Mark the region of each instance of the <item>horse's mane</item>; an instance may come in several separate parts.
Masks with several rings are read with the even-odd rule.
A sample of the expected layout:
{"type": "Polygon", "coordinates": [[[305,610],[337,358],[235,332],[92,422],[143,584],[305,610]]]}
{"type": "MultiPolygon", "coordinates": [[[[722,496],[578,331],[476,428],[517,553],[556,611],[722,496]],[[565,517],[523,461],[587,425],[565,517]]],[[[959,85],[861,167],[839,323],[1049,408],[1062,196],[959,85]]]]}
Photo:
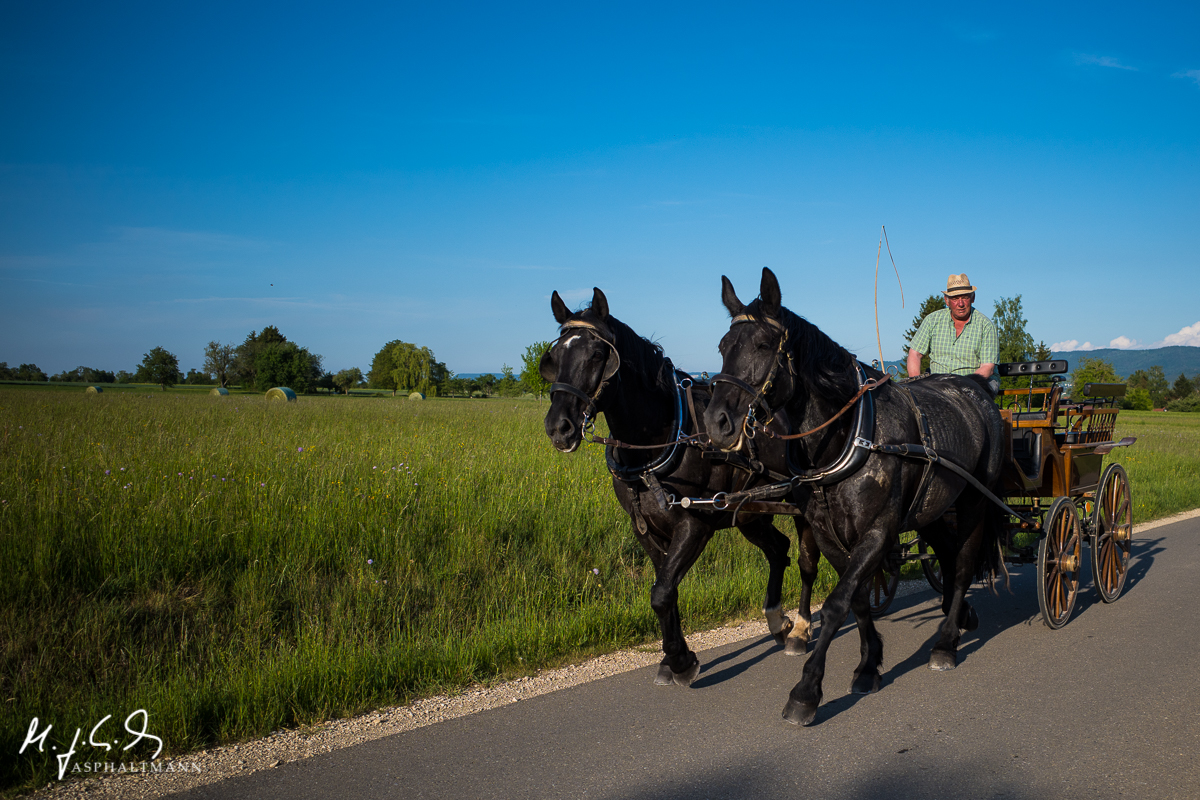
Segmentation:
{"type": "MultiPolygon", "coordinates": [[[[788,332],[788,338],[793,350],[793,361],[797,374],[807,391],[835,405],[843,405],[853,396],[857,388],[855,379],[846,380],[854,373],[855,357],[814,325],[785,307],[781,307],[781,320],[788,332]]],[[[748,309],[752,315],[760,316],[761,298],[756,298],[750,305],[748,309]]]]}
{"type": "Polygon", "coordinates": [[[600,321],[590,307],[577,316],[607,332],[620,356],[622,370],[641,379],[648,388],[655,387],[668,391],[672,390],[674,377],[662,368],[666,359],[661,346],[639,335],[630,327],[611,315],[600,321]]]}

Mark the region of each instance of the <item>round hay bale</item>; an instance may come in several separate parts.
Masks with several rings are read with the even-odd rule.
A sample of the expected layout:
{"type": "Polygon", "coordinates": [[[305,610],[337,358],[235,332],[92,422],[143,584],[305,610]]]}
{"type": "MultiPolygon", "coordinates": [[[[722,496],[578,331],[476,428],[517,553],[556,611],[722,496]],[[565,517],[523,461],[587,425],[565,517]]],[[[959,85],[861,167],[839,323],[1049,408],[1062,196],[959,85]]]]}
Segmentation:
{"type": "Polygon", "coordinates": [[[266,394],[267,400],[272,401],[294,402],[297,398],[295,393],[292,389],[285,387],[276,387],[269,390],[266,394]]]}
{"type": "Polygon", "coordinates": [[[102,388],[98,386],[89,386],[85,389],[85,393],[90,394],[98,394],[103,392],[102,388]]]}
{"type": "Polygon", "coordinates": [[[209,394],[213,396],[225,396],[229,395],[229,391],[225,388],[221,387],[217,387],[212,389],[209,394]]]}
{"type": "Polygon", "coordinates": [[[422,393],[418,391],[413,391],[408,397],[409,400],[423,400],[427,397],[422,393]]]}

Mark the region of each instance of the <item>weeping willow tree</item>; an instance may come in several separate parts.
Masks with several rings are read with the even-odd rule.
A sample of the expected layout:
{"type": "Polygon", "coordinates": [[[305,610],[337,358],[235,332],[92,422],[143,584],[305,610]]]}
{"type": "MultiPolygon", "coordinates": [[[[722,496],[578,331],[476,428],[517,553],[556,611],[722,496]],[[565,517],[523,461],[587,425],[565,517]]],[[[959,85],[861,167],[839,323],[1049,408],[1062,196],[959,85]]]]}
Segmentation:
{"type": "Polygon", "coordinates": [[[434,354],[429,348],[397,340],[393,340],[385,345],[374,357],[368,379],[371,387],[392,390],[394,395],[397,391],[411,392],[416,391],[428,395],[436,395],[441,392],[450,374],[445,364],[437,361],[434,354]]]}

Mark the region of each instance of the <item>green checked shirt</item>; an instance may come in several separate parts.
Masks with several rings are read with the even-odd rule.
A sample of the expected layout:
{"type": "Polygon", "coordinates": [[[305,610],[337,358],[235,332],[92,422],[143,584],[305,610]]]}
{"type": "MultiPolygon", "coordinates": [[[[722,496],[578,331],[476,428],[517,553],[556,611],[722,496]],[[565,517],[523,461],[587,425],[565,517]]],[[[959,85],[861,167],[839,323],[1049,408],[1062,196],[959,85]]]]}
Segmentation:
{"type": "Polygon", "coordinates": [[[930,369],[932,373],[972,374],[984,363],[996,363],[998,359],[998,333],[992,321],[978,310],[974,308],[961,334],[956,334],[954,323],[949,308],[943,308],[926,316],[910,344],[910,348],[930,357],[930,369]]]}

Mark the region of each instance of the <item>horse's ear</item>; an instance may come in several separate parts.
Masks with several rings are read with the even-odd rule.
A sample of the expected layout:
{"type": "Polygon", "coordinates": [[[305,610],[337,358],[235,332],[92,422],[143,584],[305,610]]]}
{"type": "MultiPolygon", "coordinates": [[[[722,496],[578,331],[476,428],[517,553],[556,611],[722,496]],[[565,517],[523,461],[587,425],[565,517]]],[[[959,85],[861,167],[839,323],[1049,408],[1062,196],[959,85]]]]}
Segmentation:
{"type": "Polygon", "coordinates": [[[556,347],[550,347],[543,354],[539,362],[539,374],[547,383],[554,383],[557,378],[557,366],[555,362],[556,347]]]}
{"type": "Polygon", "coordinates": [[[591,308],[594,314],[602,321],[606,320],[609,315],[609,310],[607,300],[603,292],[598,288],[594,287],[594,293],[591,308]]]}
{"type": "Polygon", "coordinates": [[[769,317],[778,320],[780,316],[781,304],[781,291],[775,275],[769,268],[764,267],[760,287],[761,308],[764,314],[769,317]]]}
{"type": "Polygon", "coordinates": [[[729,313],[731,317],[737,316],[743,312],[744,306],[737,297],[733,286],[727,277],[722,275],[722,301],[729,313]]]}
{"type": "Polygon", "coordinates": [[[570,318],[571,313],[565,303],[561,298],[557,291],[554,291],[551,298],[551,306],[553,314],[556,320],[560,325],[566,322],[570,318]]]}

